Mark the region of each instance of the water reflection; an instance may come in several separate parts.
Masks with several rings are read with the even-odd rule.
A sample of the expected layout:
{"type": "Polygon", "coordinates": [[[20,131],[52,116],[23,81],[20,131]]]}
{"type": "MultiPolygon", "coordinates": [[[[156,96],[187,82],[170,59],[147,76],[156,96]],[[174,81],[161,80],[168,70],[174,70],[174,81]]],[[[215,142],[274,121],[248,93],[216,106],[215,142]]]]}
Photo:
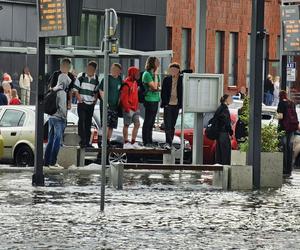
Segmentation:
{"type": "Polygon", "coordinates": [[[288,180],[281,190],[270,190],[250,192],[225,192],[201,183],[201,176],[197,174],[184,174],[176,172],[169,174],[126,173],[124,190],[119,191],[109,188],[107,190],[106,210],[104,214],[99,213],[100,185],[101,179],[99,175],[83,175],[71,174],[46,176],[46,187],[35,188],[31,186],[31,176],[27,174],[10,174],[0,175],[0,249],[300,249],[300,173],[295,174],[294,180],[288,180]]]}

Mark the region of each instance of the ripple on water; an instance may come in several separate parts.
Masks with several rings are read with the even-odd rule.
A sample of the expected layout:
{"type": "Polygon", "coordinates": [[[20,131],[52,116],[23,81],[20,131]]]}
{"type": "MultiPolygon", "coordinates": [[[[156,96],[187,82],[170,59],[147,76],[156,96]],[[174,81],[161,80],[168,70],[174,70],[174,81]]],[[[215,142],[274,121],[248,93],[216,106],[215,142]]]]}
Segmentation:
{"type": "Polygon", "coordinates": [[[169,175],[154,175],[142,174],[138,176],[130,174],[126,175],[125,190],[119,191],[107,188],[106,209],[104,214],[99,213],[100,185],[99,175],[60,175],[47,177],[46,182],[47,186],[35,188],[31,186],[31,176],[26,174],[8,174],[0,175],[0,243],[1,249],[300,249],[300,173],[296,173],[294,179],[285,184],[281,190],[268,190],[261,192],[224,192],[199,183],[199,175],[180,176],[175,174],[169,175]]]}

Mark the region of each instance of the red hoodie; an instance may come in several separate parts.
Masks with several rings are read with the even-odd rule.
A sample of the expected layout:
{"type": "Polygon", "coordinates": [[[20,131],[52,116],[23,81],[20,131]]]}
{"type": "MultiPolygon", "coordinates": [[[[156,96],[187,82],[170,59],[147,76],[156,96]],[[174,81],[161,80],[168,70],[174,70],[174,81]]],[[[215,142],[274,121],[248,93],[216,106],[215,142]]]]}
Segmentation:
{"type": "Polygon", "coordinates": [[[138,109],[139,104],[138,97],[138,85],[135,79],[136,74],[140,71],[135,67],[130,67],[128,70],[128,75],[126,79],[124,81],[120,94],[120,102],[123,109],[126,113],[130,112],[130,110],[135,111],[139,110],[138,109]]]}

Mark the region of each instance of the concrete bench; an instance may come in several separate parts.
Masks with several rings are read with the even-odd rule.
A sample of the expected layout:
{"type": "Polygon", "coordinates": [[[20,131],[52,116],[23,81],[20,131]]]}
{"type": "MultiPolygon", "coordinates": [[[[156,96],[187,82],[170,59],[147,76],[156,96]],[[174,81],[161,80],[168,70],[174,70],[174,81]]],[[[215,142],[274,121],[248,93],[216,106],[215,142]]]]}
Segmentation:
{"type": "Polygon", "coordinates": [[[220,165],[198,165],[182,164],[178,165],[174,164],[134,164],[130,163],[124,164],[118,163],[120,164],[115,164],[110,166],[111,172],[111,182],[113,187],[119,190],[123,189],[123,180],[124,170],[151,170],[174,171],[211,171],[218,172],[222,173],[221,185],[224,190],[228,190],[228,185],[229,167],[220,165]]]}

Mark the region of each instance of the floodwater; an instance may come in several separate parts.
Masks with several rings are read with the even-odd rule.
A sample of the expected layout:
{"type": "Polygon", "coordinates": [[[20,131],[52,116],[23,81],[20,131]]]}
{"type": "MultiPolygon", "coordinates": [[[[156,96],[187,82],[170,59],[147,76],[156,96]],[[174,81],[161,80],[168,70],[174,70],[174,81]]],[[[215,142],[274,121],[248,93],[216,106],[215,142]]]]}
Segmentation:
{"type": "Polygon", "coordinates": [[[47,177],[46,187],[35,188],[31,186],[31,174],[25,173],[0,175],[0,249],[147,249],[300,249],[300,171],[294,175],[294,179],[287,181],[281,190],[269,190],[258,192],[225,192],[200,183],[198,175],[127,174],[123,191],[117,191],[108,187],[106,201],[105,213],[100,213],[100,179],[99,175],[79,176],[73,174],[47,177]]]}

